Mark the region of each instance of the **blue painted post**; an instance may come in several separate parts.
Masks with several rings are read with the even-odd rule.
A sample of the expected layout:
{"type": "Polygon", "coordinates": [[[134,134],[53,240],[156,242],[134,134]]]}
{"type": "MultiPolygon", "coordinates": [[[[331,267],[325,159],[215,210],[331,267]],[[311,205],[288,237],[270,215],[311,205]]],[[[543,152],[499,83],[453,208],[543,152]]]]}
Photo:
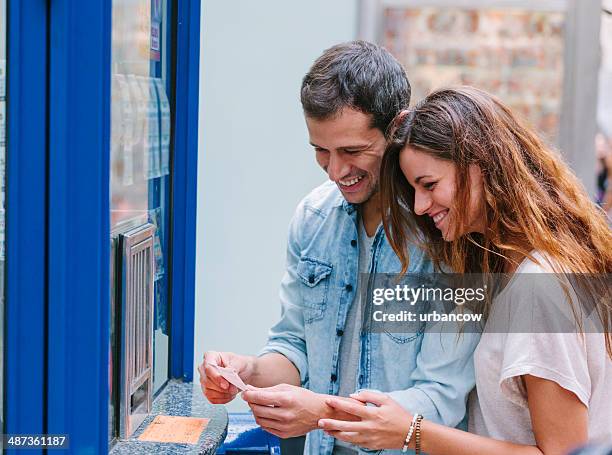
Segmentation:
{"type": "MultiPolygon", "coordinates": [[[[6,204],[6,258],[5,369],[5,400],[6,434],[31,434],[44,432],[45,376],[46,314],[45,310],[46,244],[45,218],[46,214],[46,124],[47,90],[46,84],[47,8],[45,2],[31,2],[9,1],[7,19],[8,69],[6,204]]],[[[31,454],[43,453],[41,450],[30,450],[31,454]]],[[[17,451],[9,450],[9,454],[17,451]]]]}
{"type": "Polygon", "coordinates": [[[69,433],[71,452],[82,454],[108,453],[108,362],[110,286],[109,281],[110,230],[109,225],[109,176],[111,1],[54,0],[50,2],[49,109],[48,309],[48,355],[47,386],[48,400],[47,425],[49,433],[69,433]]]}
{"type": "Polygon", "coordinates": [[[176,110],[174,130],[173,190],[172,253],[171,362],[171,377],[193,381],[195,297],[195,248],[198,136],[200,25],[200,0],[182,0],[178,2],[176,65],[176,110]]]}

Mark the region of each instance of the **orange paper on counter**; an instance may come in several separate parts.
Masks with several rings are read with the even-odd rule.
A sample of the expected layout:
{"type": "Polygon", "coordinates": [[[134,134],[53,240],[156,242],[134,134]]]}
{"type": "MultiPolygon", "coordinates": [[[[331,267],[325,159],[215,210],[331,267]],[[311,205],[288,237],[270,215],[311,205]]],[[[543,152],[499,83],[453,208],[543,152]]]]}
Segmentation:
{"type": "Polygon", "coordinates": [[[190,417],[157,415],[155,418],[138,438],[142,441],[177,443],[196,444],[199,439],[201,434],[206,427],[210,419],[190,417]]]}

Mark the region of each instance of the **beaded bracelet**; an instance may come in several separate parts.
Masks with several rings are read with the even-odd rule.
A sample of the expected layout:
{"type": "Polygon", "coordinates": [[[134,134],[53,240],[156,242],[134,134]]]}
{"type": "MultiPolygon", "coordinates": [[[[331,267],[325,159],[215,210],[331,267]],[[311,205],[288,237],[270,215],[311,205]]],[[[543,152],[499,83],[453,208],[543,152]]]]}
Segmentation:
{"type": "Polygon", "coordinates": [[[417,419],[419,414],[414,414],[411,424],[409,428],[408,433],[404,442],[403,448],[402,449],[402,453],[403,453],[407,452],[409,443],[411,439],[414,432],[417,419]]]}
{"type": "Polygon", "coordinates": [[[415,455],[420,455],[421,449],[421,421],[423,420],[423,416],[419,414],[417,420],[416,418],[415,431],[415,455]]]}

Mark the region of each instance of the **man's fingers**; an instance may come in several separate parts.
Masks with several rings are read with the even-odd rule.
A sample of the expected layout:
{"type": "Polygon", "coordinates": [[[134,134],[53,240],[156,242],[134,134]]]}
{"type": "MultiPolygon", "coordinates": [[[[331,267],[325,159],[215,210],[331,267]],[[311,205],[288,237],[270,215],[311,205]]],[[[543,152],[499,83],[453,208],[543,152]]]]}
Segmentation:
{"type": "MultiPolygon", "coordinates": [[[[205,364],[203,363],[198,367],[198,371],[200,375],[200,383],[204,391],[206,394],[206,390],[214,390],[220,392],[228,392],[228,388],[223,388],[220,384],[216,383],[212,376],[207,374],[205,364]]],[[[221,379],[225,381],[222,377],[221,379]]]]}
{"type": "Polygon", "coordinates": [[[217,381],[220,379],[223,379],[221,375],[217,370],[215,367],[216,363],[215,364],[207,362],[203,363],[204,368],[204,372],[206,377],[214,380],[217,381]]]}
{"type": "Polygon", "coordinates": [[[204,376],[205,378],[204,364],[205,363],[203,363],[198,366],[198,370],[200,377],[200,379],[201,381],[204,376]]]}
{"type": "Polygon", "coordinates": [[[288,391],[292,390],[296,387],[288,384],[282,383],[269,387],[265,388],[265,390],[270,391],[277,392],[288,391]]]}
{"type": "Polygon", "coordinates": [[[231,393],[231,387],[226,388],[222,388],[219,384],[215,383],[212,379],[208,378],[207,378],[202,381],[201,380],[201,384],[205,389],[209,390],[213,390],[219,392],[227,393],[231,393]]]}
{"type": "Polygon", "coordinates": [[[226,387],[226,389],[222,388],[219,384],[215,383],[212,379],[208,378],[203,378],[205,379],[201,380],[201,385],[207,389],[214,390],[219,392],[223,392],[227,393],[229,391],[226,387]]]}
{"type": "Polygon", "coordinates": [[[239,389],[235,386],[231,384],[230,384],[228,389],[223,391],[233,396],[235,396],[240,392],[239,389]]]}
{"type": "Polygon", "coordinates": [[[358,404],[352,403],[346,400],[339,399],[335,397],[326,399],[326,403],[333,408],[337,410],[345,412],[361,418],[367,418],[370,416],[371,410],[365,406],[358,404]]]}
{"type": "Polygon", "coordinates": [[[224,405],[233,400],[229,399],[208,399],[208,400],[211,404],[218,405],[224,405]]]}
{"type": "Polygon", "coordinates": [[[287,421],[285,411],[281,411],[282,408],[271,407],[269,406],[264,406],[252,403],[248,403],[255,416],[278,421],[285,422],[287,421]]]}
{"type": "Polygon", "coordinates": [[[209,390],[205,390],[204,394],[206,398],[210,403],[215,404],[224,404],[228,403],[234,399],[236,395],[229,394],[226,392],[220,392],[209,390]]]}
{"type": "Polygon", "coordinates": [[[226,392],[230,387],[230,383],[225,379],[221,376],[214,366],[208,363],[204,363],[204,374],[207,380],[208,378],[207,385],[210,384],[210,388],[221,391],[225,390],[226,392]]]}
{"type": "Polygon", "coordinates": [[[235,395],[227,393],[228,392],[220,392],[209,390],[207,390],[205,394],[208,399],[218,399],[216,400],[222,399],[220,400],[225,399],[225,400],[230,401],[234,399],[235,395]]]}
{"type": "Polygon", "coordinates": [[[285,401],[282,396],[280,392],[274,392],[259,390],[247,390],[242,393],[242,398],[249,403],[257,404],[264,406],[282,406],[285,401]]]}
{"type": "Polygon", "coordinates": [[[200,382],[203,387],[217,391],[229,393],[234,395],[238,393],[237,387],[231,384],[224,378],[220,376],[216,378],[209,376],[208,377],[205,372],[204,376],[200,375],[200,382]]]}
{"type": "Polygon", "coordinates": [[[271,429],[277,431],[284,431],[285,426],[284,428],[285,423],[275,420],[268,419],[263,417],[257,417],[256,415],[255,419],[257,424],[268,431],[271,429]]]}

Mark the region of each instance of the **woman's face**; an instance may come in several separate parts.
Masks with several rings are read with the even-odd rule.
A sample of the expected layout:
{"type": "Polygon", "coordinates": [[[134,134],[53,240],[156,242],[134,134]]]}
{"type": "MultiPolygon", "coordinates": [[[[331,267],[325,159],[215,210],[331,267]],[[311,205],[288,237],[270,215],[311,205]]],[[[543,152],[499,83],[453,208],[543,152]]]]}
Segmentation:
{"type": "Polygon", "coordinates": [[[446,241],[452,241],[470,232],[479,232],[483,233],[485,228],[483,186],[482,176],[480,168],[475,165],[470,165],[469,171],[470,185],[470,199],[465,221],[467,226],[462,232],[457,232],[455,205],[455,195],[456,165],[450,161],[437,158],[430,154],[419,151],[406,146],[401,152],[399,158],[401,170],[414,189],[415,193],[414,210],[417,215],[430,216],[446,241]]]}

